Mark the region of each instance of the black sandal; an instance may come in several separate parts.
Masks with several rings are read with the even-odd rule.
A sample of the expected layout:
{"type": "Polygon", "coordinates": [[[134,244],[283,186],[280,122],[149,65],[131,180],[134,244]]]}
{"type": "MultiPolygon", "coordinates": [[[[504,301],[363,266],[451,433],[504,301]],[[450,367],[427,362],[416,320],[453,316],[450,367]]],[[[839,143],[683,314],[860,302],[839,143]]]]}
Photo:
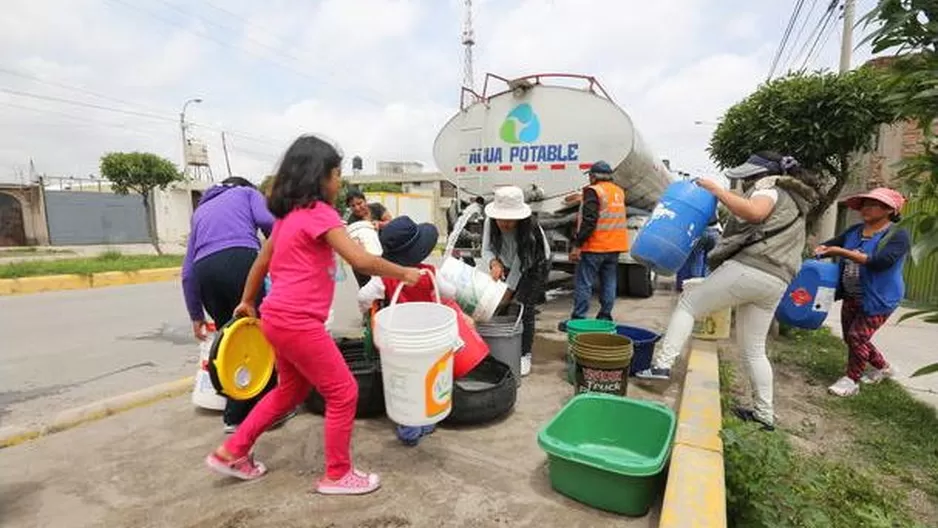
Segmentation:
{"type": "Polygon", "coordinates": [[[737,407],[733,409],[733,413],[740,419],[747,422],[752,422],[761,425],[761,430],[768,432],[771,432],[775,430],[775,425],[766,422],[756,416],[753,410],[741,407],[737,407]]]}

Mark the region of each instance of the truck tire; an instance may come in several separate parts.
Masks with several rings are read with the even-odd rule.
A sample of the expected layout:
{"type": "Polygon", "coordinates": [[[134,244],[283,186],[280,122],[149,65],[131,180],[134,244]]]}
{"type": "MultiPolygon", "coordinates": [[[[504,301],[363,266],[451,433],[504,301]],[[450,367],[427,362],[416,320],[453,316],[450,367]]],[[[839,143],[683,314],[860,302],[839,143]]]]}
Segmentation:
{"type": "Polygon", "coordinates": [[[655,274],[648,267],[633,264],[631,265],[620,266],[617,284],[617,293],[621,296],[636,298],[649,298],[654,295],[655,287],[655,274]]]}
{"type": "Polygon", "coordinates": [[[442,423],[456,425],[475,425],[487,423],[504,416],[513,409],[517,396],[517,383],[509,367],[505,364],[489,356],[467,375],[453,382],[452,408],[450,414],[442,423]]]}

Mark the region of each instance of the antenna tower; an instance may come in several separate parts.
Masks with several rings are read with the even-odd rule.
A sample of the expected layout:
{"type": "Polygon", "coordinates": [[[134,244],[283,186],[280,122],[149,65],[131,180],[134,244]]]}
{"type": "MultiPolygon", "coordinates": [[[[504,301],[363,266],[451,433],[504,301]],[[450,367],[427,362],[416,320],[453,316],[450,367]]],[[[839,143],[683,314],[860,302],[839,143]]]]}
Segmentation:
{"type": "Polygon", "coordinates": [[[474,33],[472,25],[472,0],[464,0],[465,11],[465,15],[462,33],[462,43],[464,47],[463,82],[463,86],[468,88],[474,90],[473,48],[475,42],[474,33]]]}

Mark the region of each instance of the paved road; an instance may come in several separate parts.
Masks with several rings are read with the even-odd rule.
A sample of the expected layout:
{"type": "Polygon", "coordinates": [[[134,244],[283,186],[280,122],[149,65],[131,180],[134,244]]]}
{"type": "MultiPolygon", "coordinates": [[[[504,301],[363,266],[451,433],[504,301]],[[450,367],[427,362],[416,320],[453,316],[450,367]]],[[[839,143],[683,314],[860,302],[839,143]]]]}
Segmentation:
{"type": "Polygon", "coordinates": [[[197,367],[198,346],[193,342],[178,283],[166,283],[6,297],[0,298],[0,426],[35,423],[68,408],[194,374],[197,367]]]}
{"type": "MultiPolygon", "coordinates": [[[[874,336],[873,341],[891,364],[900,370],[897,379],[914,397],[938,409],[938,374],[934,374],[910,379],[909,375],[924,366],[938,361],[938,348],[935,344],[938,340],[938,325],[925,323],[920,319],[907,320],[897,324],[898,319],[910,310],[900,308],[891,316],[889,320],[874,336]]],[[[841,302],[837,302],[826,322],[835,335],[841,336],[840,319],[841,302]]]]}

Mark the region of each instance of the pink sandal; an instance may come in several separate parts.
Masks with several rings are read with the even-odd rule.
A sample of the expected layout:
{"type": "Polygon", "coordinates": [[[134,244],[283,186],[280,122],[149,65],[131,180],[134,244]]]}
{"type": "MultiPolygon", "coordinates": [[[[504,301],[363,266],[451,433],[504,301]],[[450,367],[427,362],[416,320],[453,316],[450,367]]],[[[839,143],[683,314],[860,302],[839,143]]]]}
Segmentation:
{"type": "Polygon", "coordinates": [[[247,481],[258,479],[266,474],[267,468],[261,463],[254,460],[251,454],[232,460],[226,460],[218,456],[214,451],[206,457],[205,461],[207,466],[212,470],[223,475],[236,478],[247,481]]]}
{"type": "Polygon", "coordinates": [[[324,476],[318,483],[316,487],[316,492],[325,495],[362,495],[370,493],[376,490],[380,487],[380,477],[376,474],[362,472],[356,469],[352,469],[342,477],[336,480],[330,479],[324,476]]]}

